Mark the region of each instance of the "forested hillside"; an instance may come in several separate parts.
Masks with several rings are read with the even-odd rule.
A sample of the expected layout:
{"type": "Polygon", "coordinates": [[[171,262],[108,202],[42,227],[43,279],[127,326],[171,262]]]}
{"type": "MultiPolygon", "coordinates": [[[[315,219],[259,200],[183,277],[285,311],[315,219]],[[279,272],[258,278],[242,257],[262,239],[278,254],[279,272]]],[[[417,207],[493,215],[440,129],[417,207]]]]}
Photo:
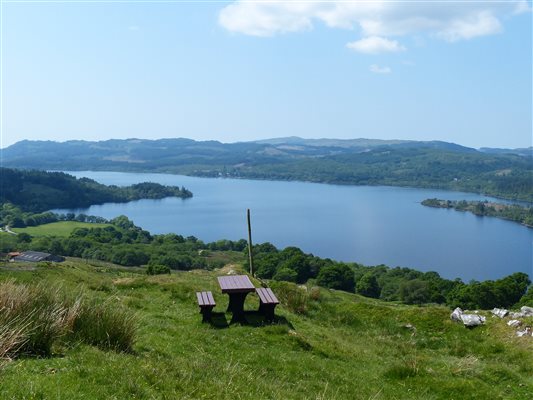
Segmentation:
{"type": "Polygon", "coordinates": [[[172,196],[185,198],[193,196],[191,192],[184,188],[164,186],[156,183],[141,183],[125,187],[107,186],[87,178],[78,179],[68,174],[57,172],[48,172],[32,170],[28,171],[0,168],[0,203],[12,203],[27,211],[44,211],[55,208],[79,208],[106,202],[125,202],[145,198],[155,199],[172,196]]]}
{"type": "Polygon", "coordinates": [[[22,141],[3,150],[4,165],[13,167],[63,170],[107,170],[141,172],[164,172],[198,176],[307,181],[338,184],[406,186],[468,191],[506,198],[533,201],[533,161],[530,153],[510,154],[504,151],[491,153],[444,142],[383,141],[363,139],[345,140],[309,140],[297,138],[283,138],[256,142],[226,144],[215,141],[198,142],[186,139],[136,140],[110,140],[101,142],[71,141],[62,143],[37,141],[22,141]]]}

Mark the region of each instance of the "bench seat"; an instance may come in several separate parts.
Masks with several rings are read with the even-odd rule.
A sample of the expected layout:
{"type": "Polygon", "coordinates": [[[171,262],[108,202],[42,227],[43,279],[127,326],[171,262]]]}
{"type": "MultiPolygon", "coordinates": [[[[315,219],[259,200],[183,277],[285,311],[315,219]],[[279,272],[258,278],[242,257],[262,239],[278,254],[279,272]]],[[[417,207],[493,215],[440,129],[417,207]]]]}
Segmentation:
{"type": "Polygon", "coordinates": [[[198,304],[200,308],[200,313],[203,315],[202,322],[207,322],[211,320],[211,315],[212,309],[217,305],[214,299],[211,291],[203,291],[201,292],[196,292],[198,304]]]}
{"type": "Polygon", "coordinates": [[[256,288],[256,292],[259,297],[260,301],[259,309],[258,311],[264,315],[266,320],[271,321],[274,319],[274,314],[275,308],[279,303],[279,301],[273,292],[270,288],[256,288]]]}

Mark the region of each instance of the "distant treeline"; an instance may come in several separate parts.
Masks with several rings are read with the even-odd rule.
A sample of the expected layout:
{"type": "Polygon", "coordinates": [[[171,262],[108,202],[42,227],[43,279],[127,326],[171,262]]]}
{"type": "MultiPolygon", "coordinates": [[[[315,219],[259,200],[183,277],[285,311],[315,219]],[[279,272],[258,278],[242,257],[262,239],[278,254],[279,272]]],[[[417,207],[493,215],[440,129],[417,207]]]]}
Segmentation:
{"type": "Polygon", "coordinates": [[[125,187],[111,186],[104,185],[87,178],[77,178],[61,172],[50,172],[31,170],[17,170],[5,168],[0,168],[0,203],[8,202],[16,205],[25,211],[41,212],[56,208],[79,208],[107,202],[124,202],[141,199],[158,199],[171,196],[185,198],[191,197],[192,193],[183,187],[166,186],[155,183],[141,183],[125,187]]]}
{"type": "Polygon", "coordinates": [[[198,142],[186,139],[136,140],[113,140],[98,142],[73,141],[65,143],[22,141],[3,150],[4,166],[58,170],[64,169],[77,170],[107,170],[137,172],[163,172],[199,176],[283,180],[292,180],[351,185],[382,185],[432,188],[474,192],[504,198],[533,201],[533,165],[531,152],[525,152],[522,156],[515,154],[492,154],[446,142],[405,142],[363,141],[359,144],[336,140],[324,142],[319,145],[312,141],[292,141],[288,138],[274,143],[222,143],[215,141],[198,142]]]}
{"type": "Polygon", "coordinates": [[[422,201],[422,205],[431,207],[453,209],[459,211],[467,211],[479,216],[490,216],[510,220],[533,228],[533,208],[515,204],[506,204],[483,201],[467,201],[463,200],[459,201],[443,200],[434,198],[422,201]]]}
{"type": "MultiPolygon", "coordinates": [[[[382,299],[388,301],[399,301],[411,304],[436,303],[472,309],[476,308],[509,307],[516,304],[533,304],[533,289],[526,293],[530,280],[525,273],[516,273],[500,280],[465,283],[458,279],[452,280],[445,279],[435,272],[422,272],[407,268],[392,268],[382,265],[371,267],[355,263],[343,263],[306,254],[294,246],[279,250],[269,242],[253,246],[255,273],[259,278],[304,283],[311,280],[324,287],[358,293],[364,296],[382,299]]],[[[225,258],[247,263],[247,241],[221,240],[207,244],[192,236],[186,237],[176,234],[154,235],[136,226],[124,215],[109,221],[110,226],[90,228],[77,228],[67,238],[53,237],[31,237],[27,234],[11,235],[0,233],[0,252],[29,249],[85,259],[106,261],[125,266],[147,266],[147,273],[161,273],[173,270],[210,269],[223,267],[225,258]]]]}

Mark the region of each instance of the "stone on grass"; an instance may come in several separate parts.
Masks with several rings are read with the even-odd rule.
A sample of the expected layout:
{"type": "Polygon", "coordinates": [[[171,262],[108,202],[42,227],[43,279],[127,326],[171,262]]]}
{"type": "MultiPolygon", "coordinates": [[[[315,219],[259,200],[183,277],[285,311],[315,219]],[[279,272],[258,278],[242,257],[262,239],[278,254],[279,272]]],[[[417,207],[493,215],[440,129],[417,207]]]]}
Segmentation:
{"type": "Polygon", "coordinates": [[[531,327],[532,326],[526,326],[524,330],[518,331],[516,333],[518,337],[531,336],[529,337],[533,336],[533,331],[531,327]]]}
{"type": "Polygon", "coordinates": [[[533,316],[533,307],[523,306],[521,308],[521,313],[523,313],[525,317],[533,316]]]}
{"type": "Polygon", "coordinates": [[[466,327],[472,327],[481,325],[485,323],[486,318],[483,316],[475,314],[462,314],[461,316],[461,320],[466,327]]]}
{"type": "Polygon", "coordinates": [[[460,322],[462,322],[461,317],[462,313],[463,315],[463,311],[461,308],[457,307],[451,314],[450,317],[453,321],[460,322]]]}
{"type": "Polygon", "coordinates": [[[495,308],[491,311],[493,312],[491,313],[500,318],[503,318],[509,314],[509,311],[505,309],[495,308]]]}

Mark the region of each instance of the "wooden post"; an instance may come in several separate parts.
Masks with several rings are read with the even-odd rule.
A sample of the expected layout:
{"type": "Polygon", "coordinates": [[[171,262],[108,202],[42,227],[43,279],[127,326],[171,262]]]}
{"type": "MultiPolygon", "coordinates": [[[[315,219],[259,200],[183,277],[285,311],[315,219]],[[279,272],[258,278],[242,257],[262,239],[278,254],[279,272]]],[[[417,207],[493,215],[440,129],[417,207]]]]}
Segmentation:
{"type": "Polygon", "coordinates": [[[251,232],[250,211],[250,209],[247,209],[247,215],[248,235],[248,245],[249,257],[250,273],[253,277],[254,276],[253,267],[253,260],[252,249],[253,249],[251,232]]]}

